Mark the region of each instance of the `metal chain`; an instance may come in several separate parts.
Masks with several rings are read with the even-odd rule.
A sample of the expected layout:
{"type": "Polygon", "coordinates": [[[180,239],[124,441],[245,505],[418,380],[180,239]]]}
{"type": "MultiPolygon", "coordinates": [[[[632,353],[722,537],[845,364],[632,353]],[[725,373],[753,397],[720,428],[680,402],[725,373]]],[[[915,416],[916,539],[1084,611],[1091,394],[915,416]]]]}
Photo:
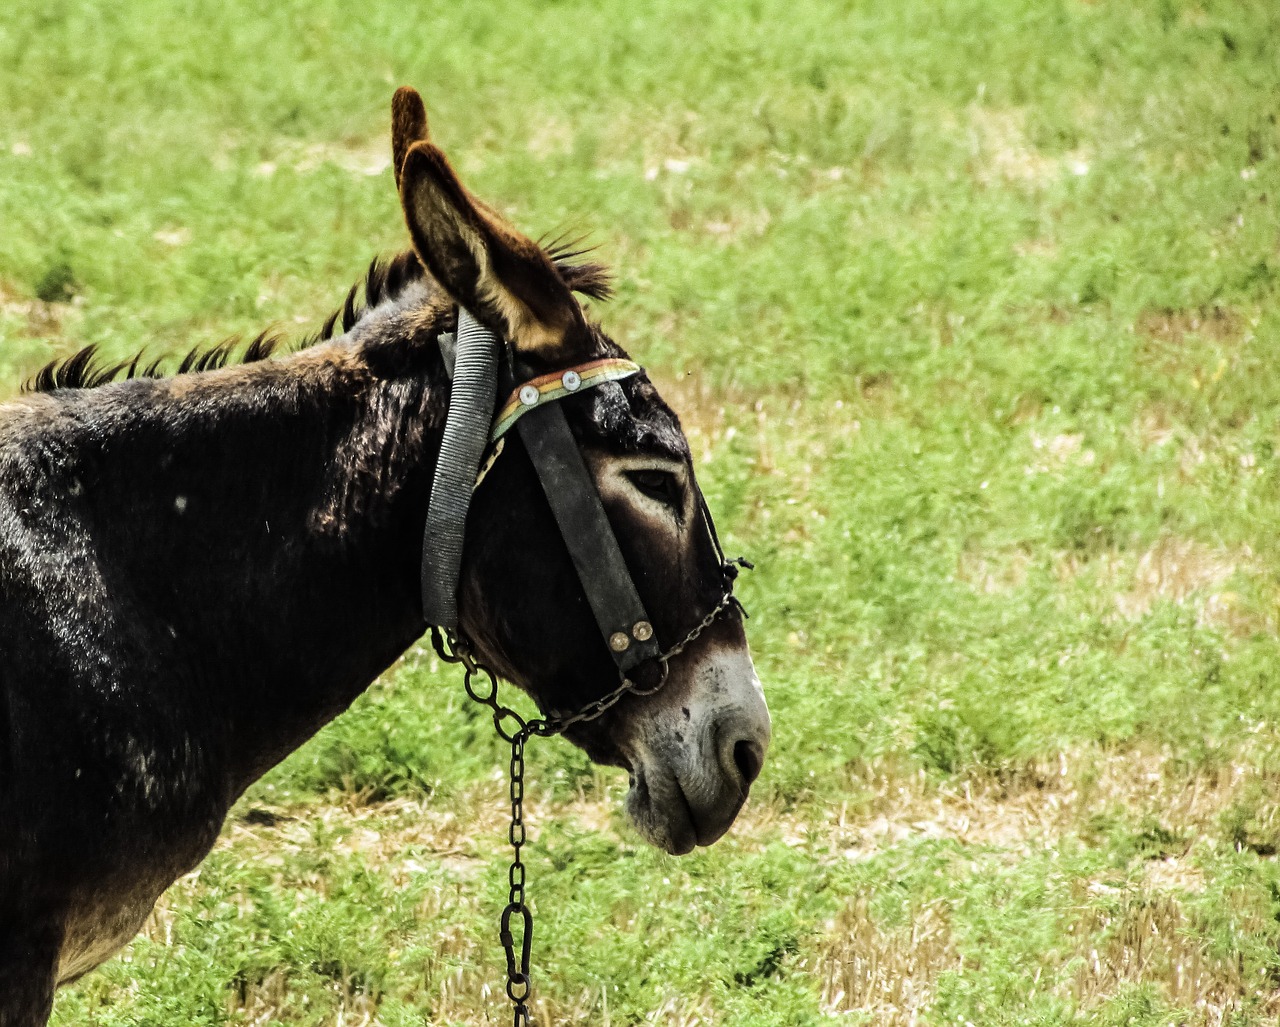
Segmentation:
{"type": "Polygon", "coordinates": [[[531,992],[530,964],[533,927],[532,913],[525,900],[526,870],[522,860],[522,849],[527,837],[523,814],[525,761],[523,749],[528,738],[547,723],[542,720],[526,721],[521,715],[498,701],[498,681],[492,670],[478,661],[466,637],[452,630],[443,633],[434,625],[431,630],[433,648],[442,660],[464,667],[464,686],[469,698],[490,709],[496,731],[511,747],[509,774],[511,814],[508,836],[514,854],[509,869],[508,901],[500,916],[500,938],[506,958],[506,993],[513,1006],[513,1027],[528,1027],[531,1023],[527,1002],[531,992]],[[520,952],[517,960],[513,919],[518,917],[520,930],[520,952]]]}
{"type": "Polygon", "coordinates": [[[644,690],[623,673],[619,687],[573,713],[526,720],[518,712],[498,702],[498,682],[495,673],[480,661],[463,633],[431,626],[432,646],[442,661],[464,667],[464,686],[469,698],[490,709],[497,734],[511,745],[509,777],[511,810],[509,840],[513,853],[509,871],[508,902],[501,913],[499,937],[506,957],[506,992],[513,1006],[513,1027],[529,1027],[532,1023],[527,1005],[531,992],[531,961],[533,915],[525,900],[526,869],[522,859],[522,849],[527,839],[523,810],[526,741],[533,735],[546,736],[560,734],[573,725],[598,718],[629,694],[639,696],[652,695],[665,685],[669,674],[669,661],[683,652],[732,605],[747,615],[731,590],[737,570],[734,564],[751,567],[745,560],[732,560],[724,564],[730,587],[715,607],[680,641],[657,657],[661,671],[658,683],[644,690]],[[519,918],[519,955],[512,923],[519,918]]]}

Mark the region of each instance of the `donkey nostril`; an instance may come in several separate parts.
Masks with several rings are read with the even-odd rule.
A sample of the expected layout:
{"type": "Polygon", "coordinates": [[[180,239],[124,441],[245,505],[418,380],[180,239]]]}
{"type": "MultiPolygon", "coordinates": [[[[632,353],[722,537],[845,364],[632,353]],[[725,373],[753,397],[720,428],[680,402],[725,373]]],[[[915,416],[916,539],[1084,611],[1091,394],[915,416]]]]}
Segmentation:
{"type": "Polygon", "coordinates": [[[763,749],[757,742],[749,740],[741,740],[735,743],[733,751],[734,761],[747,786],[751,785],[759,775],[763,765],[763,749]]]}

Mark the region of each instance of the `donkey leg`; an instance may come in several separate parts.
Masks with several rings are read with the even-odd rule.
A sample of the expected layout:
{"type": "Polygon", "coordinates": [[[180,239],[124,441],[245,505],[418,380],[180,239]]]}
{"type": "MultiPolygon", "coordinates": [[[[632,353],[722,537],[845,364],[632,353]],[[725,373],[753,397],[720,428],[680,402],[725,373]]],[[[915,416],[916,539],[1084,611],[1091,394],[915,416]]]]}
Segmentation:
{"type": "Polygon", "coordinates": [[[52,918],[25,922],[15,919],[6,924],[0,913],[0,1027],[45,1027],[51,1013],[56,983],[57,967],[63,927],[60,921],[52,918]]]}

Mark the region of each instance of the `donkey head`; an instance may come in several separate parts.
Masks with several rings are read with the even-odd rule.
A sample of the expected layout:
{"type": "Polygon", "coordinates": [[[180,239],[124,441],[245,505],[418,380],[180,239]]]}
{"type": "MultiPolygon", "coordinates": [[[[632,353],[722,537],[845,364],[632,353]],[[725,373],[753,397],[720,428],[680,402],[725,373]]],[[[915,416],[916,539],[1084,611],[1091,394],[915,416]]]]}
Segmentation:
{"type": "MultiPolygon", "coordinates": [[[[652,695],[629,695],[600,718],[571,727],[567,736],[598,762],[625,767],[631,776],[628,813],[647,840],[677,855],[717,840],[731,825],[762,765],[771,730],[764,696],[749,654],[739,610],[730,604],[669,666],[668,681],[652,695]]],[[[485,663],[532,695],[544,711],[571,712],[614,689],[619,678],[532,462],[513,435],[474,495],[468,521],[459,596],[460,625],[485,663]]],[[[662,649],[680,641],[719,605],[732,584],[695,479],[688,445],[676,417],[642,373],[560,400],[662,649]]],[[[537,375],[625,353],[584,315],[566,279],[542,248],[516,231],[463,187],[440,150],[428,138],[425,110],[416,92],[402,88],[393,102],[393,158],[404,213],[418,257],[444,291],[499,337],[508,340],[521,366],[537,375]]],[[[644,664],[632,674],[641,685],[657,681],[658,667],[644,664]]]]}

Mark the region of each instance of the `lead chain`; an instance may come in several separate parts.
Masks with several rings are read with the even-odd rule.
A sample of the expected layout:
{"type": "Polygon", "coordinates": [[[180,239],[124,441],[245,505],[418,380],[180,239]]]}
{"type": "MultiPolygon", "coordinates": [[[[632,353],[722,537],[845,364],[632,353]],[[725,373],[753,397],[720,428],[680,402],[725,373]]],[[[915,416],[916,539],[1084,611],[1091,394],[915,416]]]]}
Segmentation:
{"type": "Polygon", "coordinates": [[[525,901],[525,868],[521,856],[521,849],[527,837],[523,817],[524,771],[524,746],[527,736],[522,728],[511,740],[510,788],[511,812],[509,838],[513,851],[513,858],[509,870],[509,899],[501,918],[500,936],[507,962],[507,994],[513,1006],[513,1027],[524,1027],[531,1022],[526,1002],[531,992],[530,964],[533,927],[532,914],[525,901]],[[521,923],[520,959],[517,965],[515,938],[511,929],[512,918],[519,915],[521,923]]]}
{"type": "Polygon", "coordinates": [[[618,688],[571,714],[526,720],[516,711],[498,702],[498,679],[492,670],[478,661],[467,639],[458,632],[431,627],[432,646],[442,661],[464,667],[464,687],[469,697],[490,710],[497,734],[511,745],[509,773],[511,814],[508,838],[514,854],[509,869],[508,902],[501,915],[499,936],[506,958],[506,993],[513,1006],[513,1027],[529,1027],[532,1023],[527,1003],[531,993],[531,960],[533,915],[525,900],[526,872],[521,850],[528,839],[523,813],[526,741],[533,735],[548,736],[561,733],[573,725],[598,718],[629,694],[649,695],[658,691],[667,681],[670,660],[682,653],[731,605],[746,613],[731,591],[736,569],[726,563],[730,587],[719,602],[680,642],[657,657],[660,668],[659,682],[645,690],[623,675],[618,688]],[[519,955],[513,921],[519,918],[519,955]]]}

